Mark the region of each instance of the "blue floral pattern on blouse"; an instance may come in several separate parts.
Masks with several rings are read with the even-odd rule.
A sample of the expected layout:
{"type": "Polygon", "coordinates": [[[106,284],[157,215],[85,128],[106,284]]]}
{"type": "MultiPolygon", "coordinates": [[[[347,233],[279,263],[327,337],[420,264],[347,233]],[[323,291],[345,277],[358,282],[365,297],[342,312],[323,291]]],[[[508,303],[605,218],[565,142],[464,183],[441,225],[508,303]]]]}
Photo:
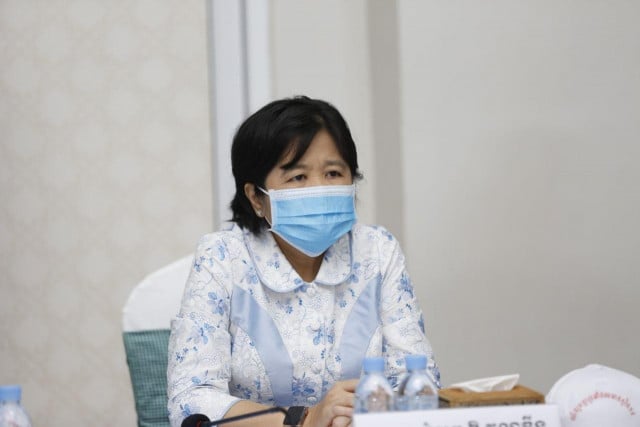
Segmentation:
{"type": "Polygon", "coordinates": [[[326,252],[318,275],[312,283],[304,282],[291,266],[268,231],[256,236],[232,224],[228,229],[204,236],[199,243],[191,272],[186,284],[180,312],[173,322],[169,350],[168,379],[168,407],[172,425],[177,427],[188,414],[204,413],[211,419],[222,418],[229,407],[242,398],[270,405],[293,404],[311,406],[319,402],[334,382],[343,379],[343,362],[353,355],[339,353],[342,340],[354,339],[343,335],[348,320],[368,286],[379,286],[374,309],[378,311],[379,325],[372,325],[372,337],[355,337],[361,345],[362,355],[386,357],[386,374],[394,385],[404,370],[404,354],[425,354],[429,357],[429,371],[439,386],[439,374],[430,345],[425,335],[423,317],[405,266],[405,259],[395,238],[385,228],[358,224],[326,252]]]}

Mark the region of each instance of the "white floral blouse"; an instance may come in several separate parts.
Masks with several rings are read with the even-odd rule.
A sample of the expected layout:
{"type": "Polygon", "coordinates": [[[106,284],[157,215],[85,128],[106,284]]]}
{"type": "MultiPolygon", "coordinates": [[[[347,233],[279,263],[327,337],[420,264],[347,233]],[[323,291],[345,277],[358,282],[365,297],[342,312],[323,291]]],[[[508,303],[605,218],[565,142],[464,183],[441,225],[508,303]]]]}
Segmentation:
{"type": "Polygon", "coordinates": [[[356,224],[352,230],[327,250],[315,281],[308,283],[302,280],[283,255],[269,231],[257,236],[232,224],[227,230],[205,235],[199,243],[178,316],[172,323],[168,367],[168,408],[172,425],[177,427],[189,414],[202,413],[213,419],[220,419],[238,399],[246,399],[270,405],[285,406],[314,406],[336,381],[360,377],[363,357],[382,356],[386,358],[386,373],[393,386],[404,371],[404,355],[409,354],[427,354],[429,361],[429,371],[439,386],[439,374],[430,345],[425,335],[422,313],[415,296],[413,287],[405,268],[405,259],[395,238],[385,228],[356,224]]]}

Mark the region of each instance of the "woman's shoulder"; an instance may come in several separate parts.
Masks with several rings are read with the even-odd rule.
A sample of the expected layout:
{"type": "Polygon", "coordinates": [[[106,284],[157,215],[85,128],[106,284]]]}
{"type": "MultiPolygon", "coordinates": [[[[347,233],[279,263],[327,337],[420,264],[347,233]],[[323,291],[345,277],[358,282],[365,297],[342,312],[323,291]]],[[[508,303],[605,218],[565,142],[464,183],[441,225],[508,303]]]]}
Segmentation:
{"type": "Polygon", "coordinates": [[[380,225],[370,224],[356,223],[353,228],[352,231],[354,239],[357,242],[363,241],[371,243],[376,242],[383,244],[397,244],[397,241],[394,235],[386,228],[380,225]]]}
{"type": "Polygon", "coordinates": [[[386,228],[380,225],[370,225],[357,223],[352,229],[353,247],[353,254],[358,258],[375,258],[384,263],[397,252],[401,250],[398,242],[394,235],[386,228]]]}
{"type": "Polygon", "coordinates": [[[386,227],[379,225],[356,224],[353,229],[353,250],[352,252],[356,260],[361,260],[361,262],[369,262],[374,261],[380,265],[381,272],[386,272],[390,265],[395,265],[398,261],[402,262],[403,257],[402,250],[398,241],[394,235],[386,227]]]}
{"type": "Polygon", "coordinates": [[[244,245],[243,240],[243,229],[234,223],[226,223],[217,231],[208,233],[199,238],[197,251],[209,250],[210,248],[217,247],[226,247],[240,245],[244,245]]]}

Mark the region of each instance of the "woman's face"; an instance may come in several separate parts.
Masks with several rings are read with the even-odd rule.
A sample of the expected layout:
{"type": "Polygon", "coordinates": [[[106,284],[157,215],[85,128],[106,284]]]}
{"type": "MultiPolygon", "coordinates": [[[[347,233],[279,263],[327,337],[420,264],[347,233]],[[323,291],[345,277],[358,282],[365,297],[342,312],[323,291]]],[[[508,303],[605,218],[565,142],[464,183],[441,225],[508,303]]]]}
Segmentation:
{"type": "MultiPolygon", "coordinates": [[[[353,178],[349,167],[340,154],[333,139],[326,130],[321,130],[316,134],[307,150],[297,163],[286,169],[282,167],[290,162],[292,154],[287,155],[277,163],[275,167],[266,175],[265,184],[265,190],[309,187],[316,186],[339,185],[349,185],[353,184],[353,178]]],[[[249,190],[247,194],[257,214],[265,217],[271,224],[271,218],[269,198],[251,184],[251,188],[245,187],[245,193],[249,190]]]]}

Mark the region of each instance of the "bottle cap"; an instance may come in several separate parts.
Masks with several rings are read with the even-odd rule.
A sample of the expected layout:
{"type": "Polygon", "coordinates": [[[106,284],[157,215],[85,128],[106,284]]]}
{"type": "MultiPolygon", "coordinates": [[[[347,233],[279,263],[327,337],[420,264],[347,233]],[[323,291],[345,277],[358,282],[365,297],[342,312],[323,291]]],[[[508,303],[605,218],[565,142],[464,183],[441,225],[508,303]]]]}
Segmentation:
{"type": "Polygon", "coordinates": [[[0,388],[0,401],[13,402],[19,402],[21,398],[21,386],[17,385],[2,385],[0,388]]]}
{"type": "Polygon", "coordinates": [[[384,372],[384,365],[385,363],[383,357],[369,357],[364,359],[363,364],[363,368],[365,373],[378,372],[384,372]]]}
{"type": "Polygon", "coordinates": [[[407,370],[422,370],[426,369],[427,363],[427,359],[425,355],[405,355],[405,361],[407,370]]]}

